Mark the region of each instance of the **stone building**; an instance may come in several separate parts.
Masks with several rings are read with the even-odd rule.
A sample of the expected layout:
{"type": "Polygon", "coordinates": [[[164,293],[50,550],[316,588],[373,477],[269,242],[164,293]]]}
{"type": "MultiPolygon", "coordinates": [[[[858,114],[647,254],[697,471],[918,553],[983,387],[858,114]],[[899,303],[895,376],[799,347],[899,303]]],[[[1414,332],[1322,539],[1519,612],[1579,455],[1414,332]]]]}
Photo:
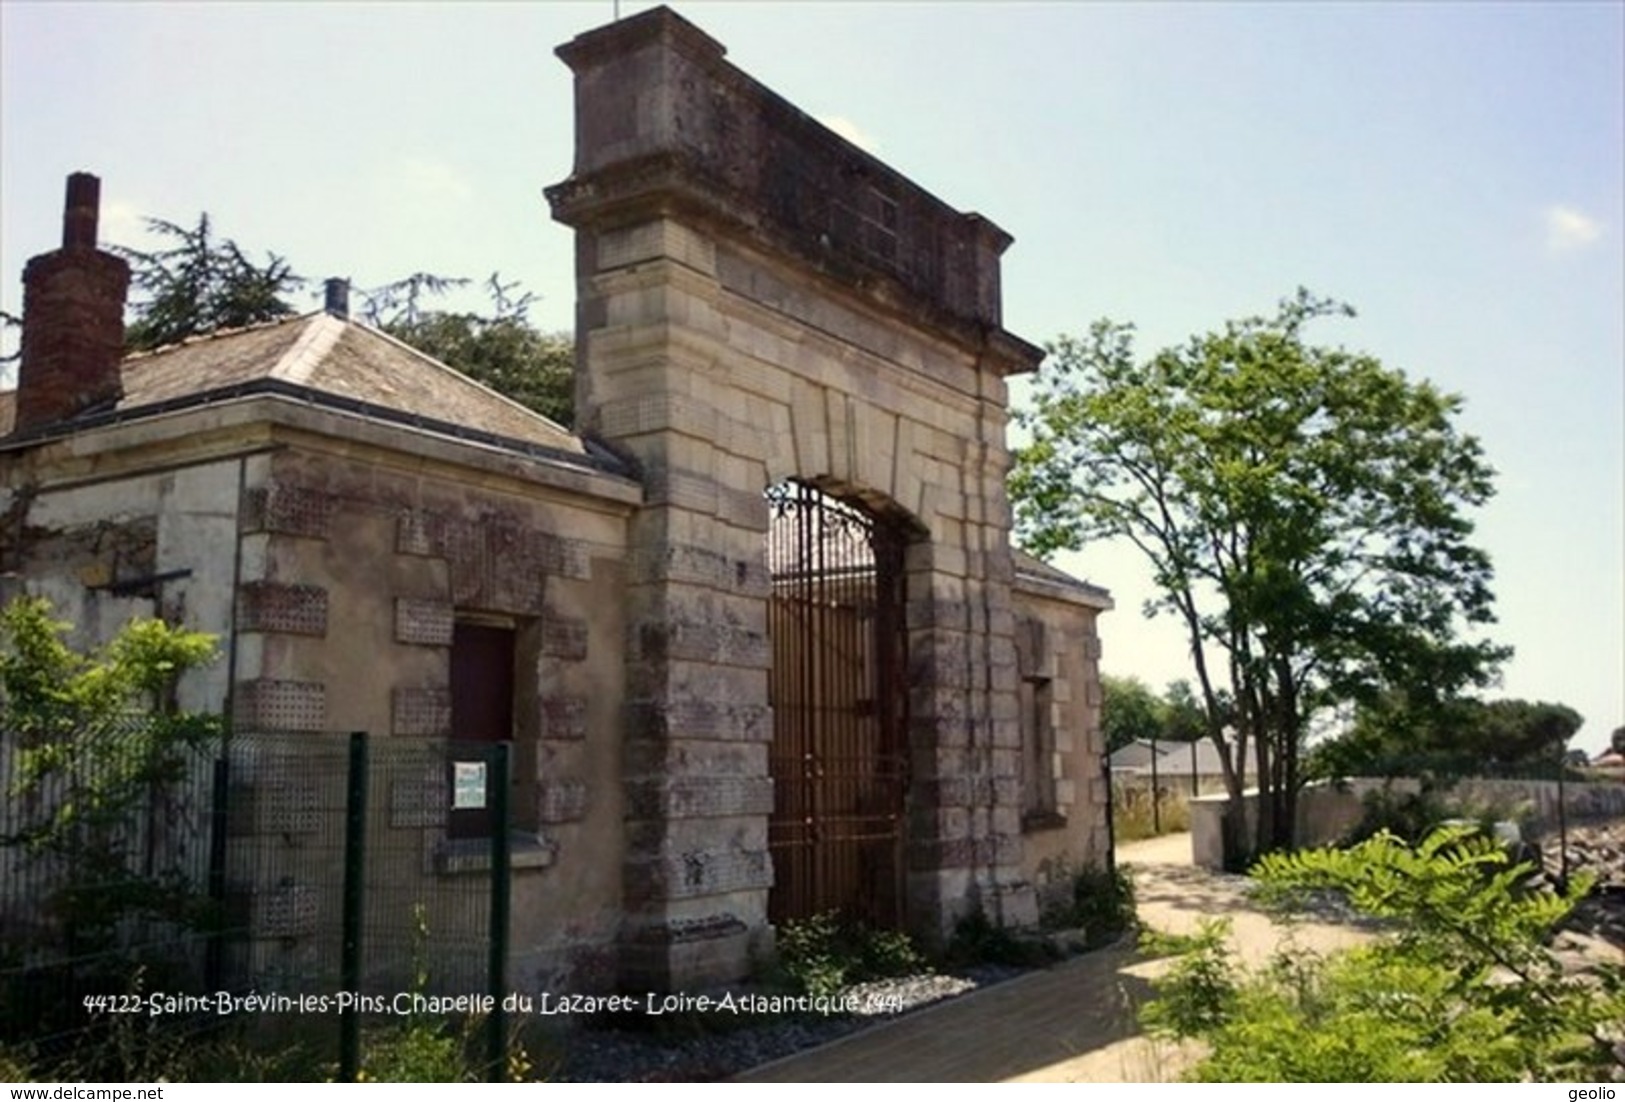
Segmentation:
{"type": "MultiPolygon", "coordinates": [[[[558,51],[576,75],[576,151],[570,178],[547,191],[554,217],[575,229],[578,285],[576,431],[571,432],[331,309],[126,358],[121,351],[126,269],[95,246],[96,180],[71,178],[63,248],[29,263],[19,390],[0,396],[0,587],[46,594],[92,639],[152,611],[221,637],[226,660],[188,680],[185,705],[228,710],[239,729],[513,740],[515,985],[681,987],[743,975],[780,921],[834,907],[939,940],[972,910],[1008,926],[1030,926],[1067,869],[1108,860],[1095,620],[1110,596],[1010,549],[1006,377],[1034,368],[1042,353],[1000,324],[999,258],[1011,239],[984,217],[959,212],[818,124],[726,61],[720,44],[663,7],[582,35],[558,51]]],[[[460,828],[449,812],[391,827],[423,831],[428,852],[452,846],[460,828]]],[[[401,877],[437,875],[431,860],[401,877]]]]}

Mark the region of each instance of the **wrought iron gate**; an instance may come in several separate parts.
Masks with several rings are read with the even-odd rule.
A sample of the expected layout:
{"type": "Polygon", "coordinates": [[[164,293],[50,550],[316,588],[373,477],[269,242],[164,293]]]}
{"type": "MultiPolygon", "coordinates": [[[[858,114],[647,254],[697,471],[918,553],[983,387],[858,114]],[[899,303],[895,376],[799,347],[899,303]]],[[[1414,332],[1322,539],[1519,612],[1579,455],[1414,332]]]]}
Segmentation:
{"type": "Polygon", "coordinates": [[[904,840],[908,765],[903,530],[858,502],[839,500],[803,483],[785,482],[767,491],[771,512],[767,557],[773,580],[768,624],[774,653],[769,692],[775,723],[769,761],[776,799],[768,838],[776,876],[769,901],[770,920],[776,923],[834,910],[848,918],[887,928],[901,927],[904,915],[904,840]]]}

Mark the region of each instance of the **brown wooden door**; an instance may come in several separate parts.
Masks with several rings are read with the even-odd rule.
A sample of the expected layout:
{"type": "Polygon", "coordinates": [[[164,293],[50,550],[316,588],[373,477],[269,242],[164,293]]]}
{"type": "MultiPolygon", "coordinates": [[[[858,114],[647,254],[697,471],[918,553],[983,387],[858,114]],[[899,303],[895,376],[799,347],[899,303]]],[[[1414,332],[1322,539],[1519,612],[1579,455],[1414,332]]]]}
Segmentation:
{"type": "Polygon", "coordinates": [[[447,756],[452,804],[448,821],[448,835],[453,838],[486,837],[490,835],[493,794],[489,788],[489,770],[482,746],[509,740],[512,736],[515,677],[515,632],[510,628],[458,621],[454,626],[451,663],[452,715],[452,752],[447,756]],[[469,778],[482,769],[487,777],[480,807],[471,807],[469,778]]]}

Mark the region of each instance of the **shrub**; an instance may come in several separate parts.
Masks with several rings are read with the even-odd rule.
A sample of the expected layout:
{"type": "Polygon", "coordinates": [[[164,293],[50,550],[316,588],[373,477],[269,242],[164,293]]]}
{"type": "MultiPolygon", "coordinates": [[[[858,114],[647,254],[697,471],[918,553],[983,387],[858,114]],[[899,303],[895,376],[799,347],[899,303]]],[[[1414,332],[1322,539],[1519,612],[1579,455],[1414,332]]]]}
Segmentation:
{"type": "Polygon", "coordinates": [[[1091,948],[1109,943],[1134,926],[1136,919],[1133,882],[1125,868],[1119,867],[1109,870],[1088,866],[1072,874],[1069,900],[1065,905],[1048,910],[1043,916],[1043,924],[1050,929],[1082,928],[1085,932],[1086,944],[1091,948]]]}
{"type": "Polygon", "coordinates": [[[926,962],[906,934],[899,931],[876,930],[863,924],[844,923],[838,913],[830,911],[781,926],[777,942],[779,968],[798,990],[817,996],[830,996],[853,984],[883,978],[913,974],[928,970],[926,962]]]}
{"type": "Polygon", "coordinates": [[[1367,793],[1362,800],[1362,818],[1342,839],[1343,846],[1356,844],[1386,831],[1409,844],[1419,843],[1437,828],[1465,821],[1476,824],[1486,833],[1493,833],[1494,823],[1511,819],[1526,831],[1530,825],[1533,808],[1527,803],[1478,799],[1427,780],[1419,792],[1397,792],[1387,787],[1367,793]]]}
{"type": "Polygon", "coordinates": [[[476,1082],[483,1078],[475,1064],[467,1055],[467,1037],[451,1029],[448,1024],[421,1018],[368,1036],[364,1042],[358,1081],[398,1083],[431,1082],[476,1082]]]}
{"type": "Polygon", "coordinates": [[[1416,844],[1451,817],[1451,812],[1437,792],[1431,789],[1414,792],[1396,791],[1386,787],[1366,793],[1362,798],[1362,816],[1359,822],[1344,835],[1342,842],[1344,846],[1351,846],[1383,833],[1388,833],[1410,844],[1416,844]]]}
{"type": "Polygon", "coordinates": [[[1447,1081],[1588,1080],[1605,1077],[1620,1065],[1615,1046],[1625,1013],[1625,972],[1617,965],[1600,965],[1589,975],[1566,972],[1545,941],[1590,887],[1579,879],[1563,893],[1529,887],[1529,866],[1514,864],[1499,845],[1472,827],[1445,827],[1414,846],[1383,833],[1349,849],[1267,856],[1255,870],[1266,897],[1285,907],[1309,892],[1337,890],[1362,912],[1394,922],[1394,931],[1374,944],[1321,958],[1283,952],[1263,973],[1245,977],[1231,964],[1222,947],[1222,929],[1216,928],[1161,981],[1143,1020],[1156,1033],[1207,1040],[1211,1053],[1192,1073],[1203,1081],[1447,1081]]]}
{"type": "Polygon", "coordinates": [[[946,961],[953,966],[998,965],[1022,968],[1038,967],[1050,963],[1056,956],[1046,945],[1017,937],[1008,929],[992,922],[980,909],[960,918],[945,953],[946,961]]]}

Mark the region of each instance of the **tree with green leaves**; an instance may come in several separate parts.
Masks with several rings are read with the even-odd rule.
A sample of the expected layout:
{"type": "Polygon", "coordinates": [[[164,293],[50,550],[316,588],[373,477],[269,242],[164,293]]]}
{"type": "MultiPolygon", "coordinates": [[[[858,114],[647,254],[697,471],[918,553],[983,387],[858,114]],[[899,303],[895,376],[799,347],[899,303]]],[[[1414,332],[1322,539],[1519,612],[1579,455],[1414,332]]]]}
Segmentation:
{"type": "Polygon", "coordinates": [[[126,332],[126,345],[130,351],[147,351],[202,334],[274,320],[298,313],[285,297],[308,282],[293,272],[287,261],[273,253],[260,266],[231,239],[218,237],[207,213],[202,213],[192,228],[154,217],[147,220],[149,230],[170,244],[148,252],[132,249],[117,250],[130,263],[132,285],[144,295],[126,332]]]}
{"type": "Polygon", "coordinates": [[[1328,776],[1555,776],[1564,761],[1568,742],[1584,722],[1577,711],[1562,704],[1506,699],[1487,702],[1472,698],[1455,698],[1414,707],[1403,693],[1390,692],[1357,706],[1352,728],[1315,749],[1316,772],[1328,776]]]}
{"type": "Polygon", "coordinates": [[[73,650],[64,639],[71,625],[53,619],[49,603],[39,598],[19,598],[0,609],[0,740],[9,759],[9,786],[4,795],[14,808],[0,846],[52,871],[56,886],[45,903],[62,950],[71,957],[110,948],[121,923],[140,916],[193,925],[201,922],[207,908],[198,884],[190,881],[182,852],[166,848],[167,831],[186,810],[166,803],[165,796],[196,764],[196,750],[222,734],[221,717],[181,710],[174,695],[179,677],[216,657],[215,638],[150,619],[131,620],[108,645],[88,653],[73,650]]]}
{"type": "Polygon", "coordinates": [[[1108,752],[1115,751],[1136,741],[1148,741],[1162,736],[1161,702],[1145,683],[1137,678],[1101,675],[1101,724],[1108,752]]]}
{"type": "Polygon", "coordinates": [[[1187,681],[1174,681],[1160,697],[1138,678],[1102,675],[1101,723],[1109,753],[1136,741],[1190,742],[1205,734],[1205,721],[1187,681]]]}
{"type": "Polygon", "coordinates": [[[483,285],[491,303],[490,314],[423,309],[421,299],[466,285],[468,281],[420,273],[365,294],[364,316],[374,325],[421,352],[443,362],[525,406],[568,427],[573,421],[574,387],[574,344],[568,334],[540,332],[527,321],[534,296],[492,274],[483,285]]]}
{"type": "Polygon", "coordinates": [[[1158,592],[1146,610],[1175,616],[1192,653],[1196,693],[1234,805],[1242,799],[1242,763],[1251,753],[1261,790],[1256,836],[1249,842],[1235,834],[1241,816],[1228,816],[1232,853],[1290,847],[1305,744],[1315,717],[1336,703],[1403,686],[1415,699],[1444,699],[1487,679],[1504,651],[1468,633],[1493,619],[1489,559],[1472,543],[1471,511],[1492,495],[1492,473],[1476,440],[1456,430],[1460,401],[1364,355],[1308,343],[1306,326],[1353,310],[1301,291],[1272,317],[1239,320],[1142,361],[1135,356],[1131,326],[1100,321],[1085,338],[1061,337],[1037,375],[1031,407],[1016,414],[1032,441],[1016,452],[1010,485],[1023,545],[1042,556],[1101,538],[1124,538],[1148,560],[1158,592]]]}
{"type": "Polygon", "coordinates": [[[1176,966],[1154,983],[1158,995],[1141,1016],[1153,1034],[1206,1041],[1207,1054],[1188,1076],[1199,1081],[1382,1082],[1605,1081],[1625,1071],[1619,1028],[1625,1017],[1625,969],[1609,959],[1579,970],[1558,957],[1549,942],[1593,884],[1579,876],[1562,891],[1531,885],[1532,866],[1514,863],[1503,846],[1469,825],[1439,828],[1414,847],[1384,832],[1351,848],[1267,855],[1254,870],[1263,901],[1290,913],[1330,891],[1384,926],[1369,944],[1321,957],[1288,947],[1260,973],[1244,973],[1226,950],[1224,924],[1208,924],[1176,966]]]}

